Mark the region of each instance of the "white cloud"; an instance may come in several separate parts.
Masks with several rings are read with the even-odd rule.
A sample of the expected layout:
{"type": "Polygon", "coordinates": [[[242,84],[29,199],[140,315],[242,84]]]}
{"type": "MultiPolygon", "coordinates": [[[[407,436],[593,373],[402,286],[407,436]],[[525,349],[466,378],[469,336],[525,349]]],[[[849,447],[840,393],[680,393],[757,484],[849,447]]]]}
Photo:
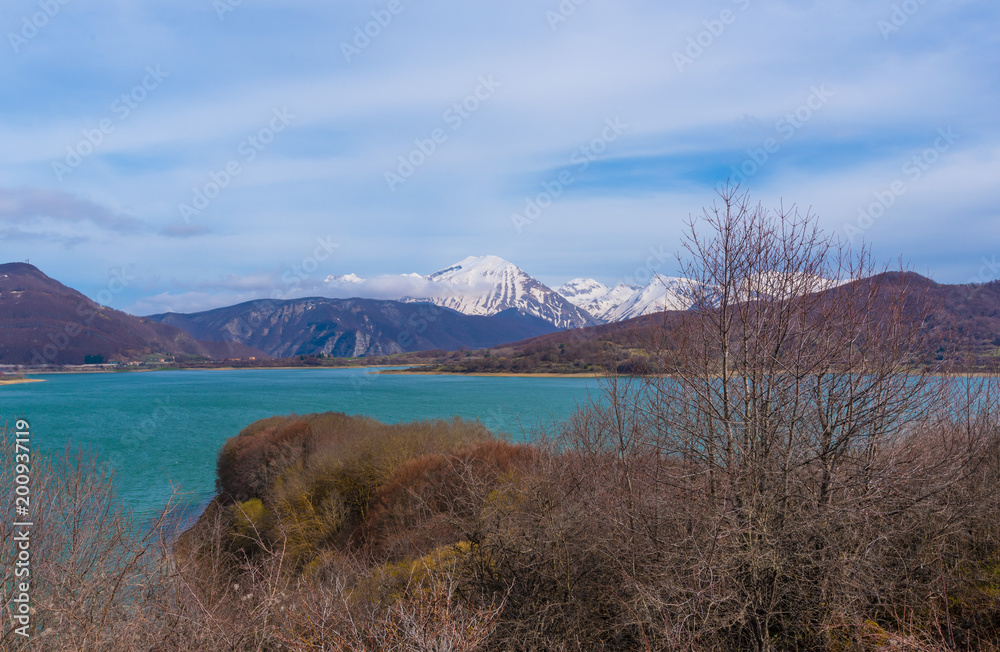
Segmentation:
{"type": "Polygon", "coordinates": [[[397,275],[414,269],[432,270],[488,247],[549,284],[583,275],[614,283],[643,263],[649,243],[675,250],[681,219],[713,199],[712,184],[804,100],[812,86],[826,84],[836,94],[750,185],[767,202],[783,196],[811,206],[835,229],[937,128],[952,125],[968,137],[869,233],[883,256],[901,255],[954,280],[964,280],[963,264],[988,245],[952,225],[984,218],[995,205],[996,142],[1000,142],[995,74],[1000,57],[991,31],[1000,8],[976,2],[927,3],[887,40],[877,27],[891,8],[858,0],[670,5],[649,0],[588,1],[553,32],[544,13],[559,3],[518,0],[490,6],[458,2],[412,3],[349,65],[338,48],[377,6],[306,1],[244,3],[221,22],[209,3],[155,1],[143,5],[97,0],[86,7],[72,3],[20,54],[0,62],[11,87],[20,89],[0,106],[0,171],[13,189],[0,194],[0,236],[17,254],[68,273],[67,284],[98,283],[95,261],[123,255],[145,263],[164,281],[165,300],[201,306],[213,303],[203,293],[219,292],[216,305],[252,291],[208,287],[228,274],[267,276],[258,291],[288,291],[283,274],[310,251],[312,239],[335,231],[345,247],[295,289],[329,291],[318,279],[353,272],[370,279],[362,289],[384,299],[429,290],[397,275]],[[614,116],[630,124],[627,134],[521,237],[510,228],[511,213],[614,116]],[[177,207],[234,158],[246,169],[191,223],[180,222],[177,207]],[[395,194],[389,191],[382,175],[439,127],[449,137],[395,194]],[[50,167],[103,119],[115,120],[116,129],[60,183],[50,167]],[[478,76],[493,74],[502,86],[456,131],[443,122],[443,112],[474,90],[478,76]],[[726,7],[738,17],[681,73],[671,57],[726,7]],[[286,106],[296,115],[293,123],[250,163],[238,153],[239,144],[266,125],[273,108],[286,106]],[[171,75],[123,121],[110,108],[114,99],[135,86],[147,65],[159,65],[171,75]],[[945,243],[938,233],[944,222],[951,228],[945,243]]]}

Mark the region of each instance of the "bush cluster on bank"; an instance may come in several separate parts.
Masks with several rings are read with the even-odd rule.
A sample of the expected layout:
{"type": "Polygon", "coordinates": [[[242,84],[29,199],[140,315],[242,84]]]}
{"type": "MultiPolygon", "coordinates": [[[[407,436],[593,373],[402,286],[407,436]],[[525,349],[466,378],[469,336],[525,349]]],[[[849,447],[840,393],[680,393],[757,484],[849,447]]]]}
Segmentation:
{"type": "Polygon", "coordinates": [[[639,434],[636,414],[616,422],[612,408],[592,408],[578,414],[555,440],[530,446],[499,441],[475,422],[447,421],[392,425],[341,414],[294,415],[258,421],[228,442],[219,455],[220,497],[172,549],[141,533],[115,498],[112,483],[98,463],[72,456],[41,477],[46,496],[58,497],[39,514],[36,636],[50,649],[277,650],[564,650],[755,649],[761,633],[770,650],[1000,649],[1000,457],[993,413],[916,430],[876,461],[894,468],[866,493],[846,473],[836,480],[844,490],[821,506],[816,475],[807,464],[782,493],[768,479],[738,474],[710,483],[691,460],[668,459],[640,446],[623,455],[622,439],[639,434]],[[977,462],[961,454],[977,445],[977,462]]]}

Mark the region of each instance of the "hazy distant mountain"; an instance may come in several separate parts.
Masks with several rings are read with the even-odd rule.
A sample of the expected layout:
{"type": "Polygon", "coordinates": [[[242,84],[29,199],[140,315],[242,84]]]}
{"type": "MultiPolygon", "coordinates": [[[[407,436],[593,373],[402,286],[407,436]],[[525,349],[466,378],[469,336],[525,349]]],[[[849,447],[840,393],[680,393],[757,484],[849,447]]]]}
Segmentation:
{"type": "Polygon", "coordinates": [[[156,323],[99,305],[82,294],[47,276],[35,267],[24,263],[0,264],[0,364],[83,364],[88,361],[124,361],[139,360],[148,355],[198,355],[216,358],[264,357],[263,353],[243,346],[227,347],[214,343],[199,342],[181,329],[156,323]]]}
{"type": "Polygon", "coordinates": [[[322,354],[339,357],[362,357],[434,349],[484,348],[556,331],[556,327],[545,320],[510,309],[488,316],[466,315],[451,309],[429,304],[367,299],[304,298],[284,301],[260,300],[193,314],[169,313],[149,316],[151,320],[179,327],[201,339],[219,341],[234,341],[260,349],[276,357],[310,354],[322,354]]]}
{"type": "Polygon", "coordinates": [[[494,315],[506,310],[514,309],[525,315],[532,315],[545,320],[560,329],[588,326],[600,322],[593,316],[524,272],[514,264],[496,256],[469,257],[447,268],[434,273],[425,278],[430,281],[428,297],[406,297],[403,301],[424,301],[450,308],[467,315],[494,315]]]}

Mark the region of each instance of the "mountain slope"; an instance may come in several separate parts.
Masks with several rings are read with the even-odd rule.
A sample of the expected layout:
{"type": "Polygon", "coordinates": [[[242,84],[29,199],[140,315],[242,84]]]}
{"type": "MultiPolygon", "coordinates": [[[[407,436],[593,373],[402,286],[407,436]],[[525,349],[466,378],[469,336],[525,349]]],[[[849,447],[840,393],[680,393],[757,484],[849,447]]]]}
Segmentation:
{"type": "Polygon", "coordinates": [[[197,341],[181,329],[156,323],[101,306],[80,293],[52,279],[33,266],[25,263],[0,264],[0,364],[84,364],[88,356],[106,361],[140,359],[147,355],[200,355],[212,358],[261,356],[265,354],[241,346],[230,349],[197,341]]]}
{"type": "Polygon", "coordinates": [[[573,304],[508,261],[495,256],[467,257],[468,258],[426,277],[433,285],[434,292],[429,297],[406,297],[404,301],[430,302],[469,315],[489,316],[511,309],[546,320],[558,328],[574,328],[598,323],[591,314],[573,304]]]}
{"type": "Polygon", "coordinates": [[[585,310],[599,320],[607,321],[610,314],[622,304],[629,300],[636,292],[643,289],[639,286],[621,283],[612,288],[593,279],[578,278],[570,281],[554,290],[575,305],[585,310]]]}
{"type": "Polygon", "coordinates": [[[636,291],[627,299],[604,315],[605,320],[609,322],[625,321],[633,318],[665,311],[685,310],[690,306],[691,302],[688,296],[692,281],[686,279],[666,277],[654,277],[646,287],[636,291]]]}
{"type": "MultiPolygon", "coordinates": [[[[910,294],[916,306],[924,302],[930,307],[930,316],[924,323],[927,340],[923,355],[927,362],[945,360],[956,363],[960,369],[995,368],[1000,354],[1000,281],[977,285],[956,285],[940,284],[912,272],[888,272],[869,278],[841,283],[822,282],[822,291],[832,301],[841,300],[852,284],[859,284],[861,294],[872,291],[872,284],[889,299],[902,290],[910,294]]],[[[576,364],[604,365],[609,359],[608,352],[618,347],[629,349],[642,346],[656,337],[662,342],[670,342],[670,331],[688,314],[683,311],[666,311],[587,328],[563,331],[510,344],[487,359],[491,362],[504,355],[509,364],[531,367],[531,357],[538,361],[553,358],[565,366],[576,364]]],[[[473,359],[467,366],[476,366],[473,359]]]]}
{"type": "Polygon", "coordinates": [[[169,313],[149,316],[150,320],[179,327],[201,339],[217,341],[236,341],[262,350],[276,357],[321,354],[338,357],[362,357],[434,349],[484,348],[555,331],[555,327],[541,318],[523,315],[511,309],[489,316],[469,316],[447,308],[427,304],[368,299],[305,298],[285,301],[260,300],[193,314],[169,313]]]}
{"type": "Polygon", "coordinates": [[[590,278],[574,278],[563,285],[554,289],[556,292],[575,305],[582,307],[606,295],[610,289],[607,285],[590,278]]]}

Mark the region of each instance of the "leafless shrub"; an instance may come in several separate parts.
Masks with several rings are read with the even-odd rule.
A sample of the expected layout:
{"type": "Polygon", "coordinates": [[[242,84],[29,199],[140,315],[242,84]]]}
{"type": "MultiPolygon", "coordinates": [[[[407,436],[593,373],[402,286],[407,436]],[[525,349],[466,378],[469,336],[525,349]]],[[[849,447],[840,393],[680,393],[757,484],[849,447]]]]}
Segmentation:
{"type": "Polygon", "coordinates": [[[663,319],[664,329],[642,344],[661,374],[636,379],[612,374],[605,381],[606,404],[584,410],[571,420],[551,453],[499,501],[491,501],[463,536],[474,543],[471,585],[485,594],[509,589],[508,606],[492,642],[500,649],[689,649],[693,650],[866,649],[889,644],[912,648],[995,649],[1000,643],[996,601],[1000,551],[997,538],[998,385],[993,377],[943,378],[925,364],[925,317],[933,308],[905,274],[880,275],[865,251],[852,252],[820,233],[812,216],[781,208],[772,213],[729,188],[699,222],[692,222],[684,270],[694,310],[663,319]]]}

